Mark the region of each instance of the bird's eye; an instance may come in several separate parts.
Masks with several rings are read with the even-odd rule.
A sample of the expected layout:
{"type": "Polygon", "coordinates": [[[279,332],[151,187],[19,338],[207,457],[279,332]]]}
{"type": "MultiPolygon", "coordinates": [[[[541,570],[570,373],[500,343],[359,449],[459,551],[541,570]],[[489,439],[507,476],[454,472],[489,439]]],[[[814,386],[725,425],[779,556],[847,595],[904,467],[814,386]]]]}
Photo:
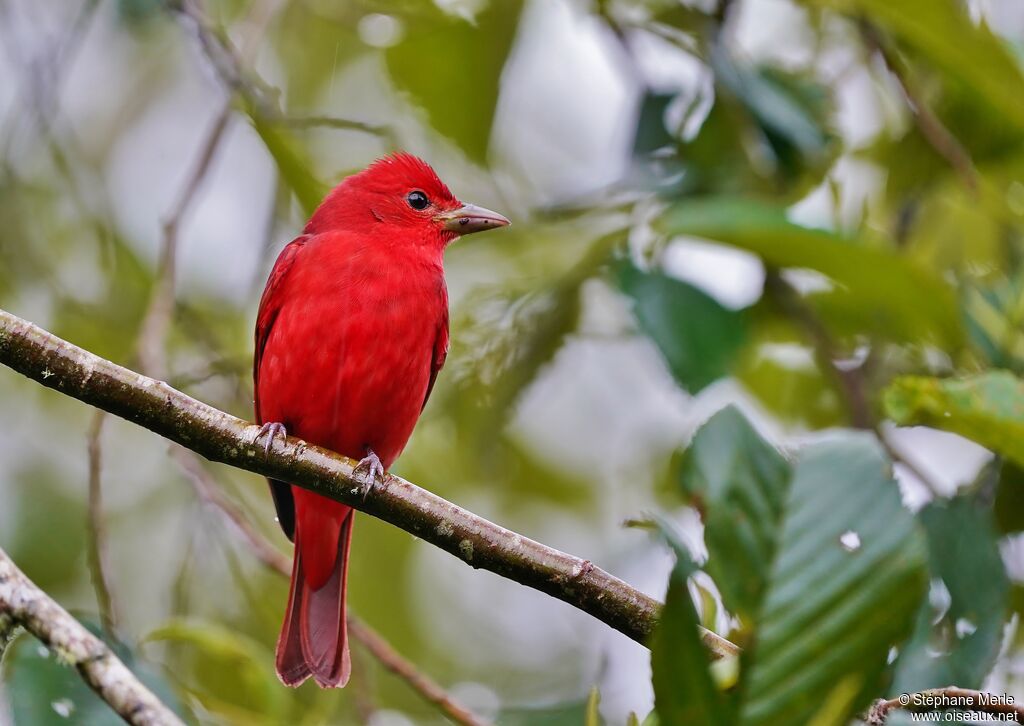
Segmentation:
{"type": "Polygon", "coordinates": [[[407,196],[407,201],[410,206],[411,207],[416,210],[422,210],[430,205],[430,201],[426,195],[421,191],[412,191],[407,196]]]}

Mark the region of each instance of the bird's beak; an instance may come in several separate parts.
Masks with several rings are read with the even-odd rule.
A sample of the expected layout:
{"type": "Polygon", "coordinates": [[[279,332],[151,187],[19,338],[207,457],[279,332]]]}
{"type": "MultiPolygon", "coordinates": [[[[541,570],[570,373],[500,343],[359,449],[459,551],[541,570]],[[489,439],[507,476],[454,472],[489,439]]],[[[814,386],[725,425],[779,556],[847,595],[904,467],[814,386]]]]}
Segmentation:
{"type": "Polygon", "coordinates": [[[462,235],[510,225],[510,220],[498,213],[472,204],[467,204],[458,209],[440,214],[436,218],[446,230],[462,235]]]}

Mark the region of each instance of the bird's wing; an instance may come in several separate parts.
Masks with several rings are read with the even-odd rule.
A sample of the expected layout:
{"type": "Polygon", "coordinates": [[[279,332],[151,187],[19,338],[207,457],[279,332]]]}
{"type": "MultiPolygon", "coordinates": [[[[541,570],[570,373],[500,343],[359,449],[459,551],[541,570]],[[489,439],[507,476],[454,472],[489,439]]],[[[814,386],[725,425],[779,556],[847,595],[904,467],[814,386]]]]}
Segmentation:
{"type": "Polygon", "coordinates": [[[256,321],[254,363],[253,375],[254,379],[256,415],[259,423],[264,423],[261,418],[259,407],[259,374],[262,356],[273,325],[282,308],[284,301],[282,293],[284,287],[283,283],[309,237],[304,235],[297,238],[287,245],[279,255],[271,272],[260,302],[256,321]]]}
{"type": "Polygon", "coordinates": [[[447,305],[447,294],[444,298],[443,313],[434,342],[430,376],[423,403],[424,408],[429,399],[438,374],[444,365],[446,360],[449,348],[449,317],[447,305]]]}
{"type": "MultiPolygon", "coordinates": [[[[271,272],[258,309],[255,333],[254,376],[254,401],[256,417],[259,423],[264,423],[260,411],[259,373],[262,356],[272,328],[284,304],[283,283],[309,237],[300,236],[287,245],[279,255],[271,272]]],[[[268,479],[279,523],[289,540],[294,540],[295,522],[295,508],[290,485],[284,482],[268,479]]]]}

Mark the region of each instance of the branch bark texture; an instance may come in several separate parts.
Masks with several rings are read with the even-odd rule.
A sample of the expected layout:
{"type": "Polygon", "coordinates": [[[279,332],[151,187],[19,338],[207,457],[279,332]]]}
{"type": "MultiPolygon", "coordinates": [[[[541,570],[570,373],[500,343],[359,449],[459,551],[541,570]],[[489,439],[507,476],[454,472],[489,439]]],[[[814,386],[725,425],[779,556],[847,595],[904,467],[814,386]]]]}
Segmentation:
{"type": "MultiPolygon", "coordinates": [[[[367,489],[365,480],[354,474],[355,461],[291,437],[273,439],[265,450],[265,440],[256,441],[259,427],[198,401],[160,381],[135,373],[71,344],[10,313],[0,310],[0,362],[41,384],[147,428],[207,458],[299,486],[344,503],[398,527],[458,557],[475,568],[483,568],[567,602],[641,643],[654,629],[660,603],[593,564],[530,539],[484,519],[398,477],[387,476],[384,485],[367,489]]],[[[709,631],[703,631],[704,642],[716,658],[737,653],[737,646],[709,631]]]]}
{"type": "Polygon", "coordinates": [[[139,726],[183,726],[183,722],[145,687],[102,641],[91,633],[25,576],[4,551],[0,549],[0,631],[8,630],[12,622],[22,626],[50,648],[62,661],[75,667],[89,686],[117,713],[127,722],[139,726]]]}

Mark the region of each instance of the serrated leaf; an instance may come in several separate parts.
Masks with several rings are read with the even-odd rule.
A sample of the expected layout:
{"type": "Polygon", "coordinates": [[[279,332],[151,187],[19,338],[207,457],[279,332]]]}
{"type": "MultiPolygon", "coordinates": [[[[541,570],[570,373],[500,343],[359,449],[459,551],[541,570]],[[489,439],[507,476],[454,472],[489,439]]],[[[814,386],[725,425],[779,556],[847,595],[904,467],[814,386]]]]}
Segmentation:
{"type": "Polygon", "coordinates": [[[788,221],[784,209],[753,200],[718,198],[679,202],[669,207],[656,224],[664,233],[687,235],[718,241],[753,252],[773,267],[815,270],[831,278],[845,299],[846,309],[856,308],[861,316],[870,317],[874,325],[887,325],[915,338],[929,338],[948,345],[956,345],[962,338],[960,314],[953,289],[940,278],[892,251],[822,230],[802,226],[788,221]]]}
{"type": "Polygon", "coordinates": [[[883,403],[887,415],[900,425],[924,425],[957,433],[1007,457],[1019,466],[1024,466],[1024,382],[1006,371],[994,371],[978,375],[956,379],[909,376],[896,379],[884,392],[883,403]]]}
{"type": "Polygon", "coordinates": [[[1000,648],[1010,585],[999,549],[990,511],[968,497],[960,496],[948,501],[932,502],[917,514],[927,535],[930,573],[934,588],[942,586],[950,598],[937,616],[934,605],[926,600],[920,609],[913,637],[900,654],[891,695],[939,687],[953,683],[965,688],[979,688],[994,664],[1000,648]]]}
{"type": "Polygon", "coordinates": [[[633,310],[640,328],[655,342],[675,379],[686,391],[696,393],[728,373],[736,356],[747,336],[747,325],[742,313],[724,307],[713,298],[692,285],[658,272],[644,272],[627,262],[617,268],[619,286],[634,302],[633,310]]]}

